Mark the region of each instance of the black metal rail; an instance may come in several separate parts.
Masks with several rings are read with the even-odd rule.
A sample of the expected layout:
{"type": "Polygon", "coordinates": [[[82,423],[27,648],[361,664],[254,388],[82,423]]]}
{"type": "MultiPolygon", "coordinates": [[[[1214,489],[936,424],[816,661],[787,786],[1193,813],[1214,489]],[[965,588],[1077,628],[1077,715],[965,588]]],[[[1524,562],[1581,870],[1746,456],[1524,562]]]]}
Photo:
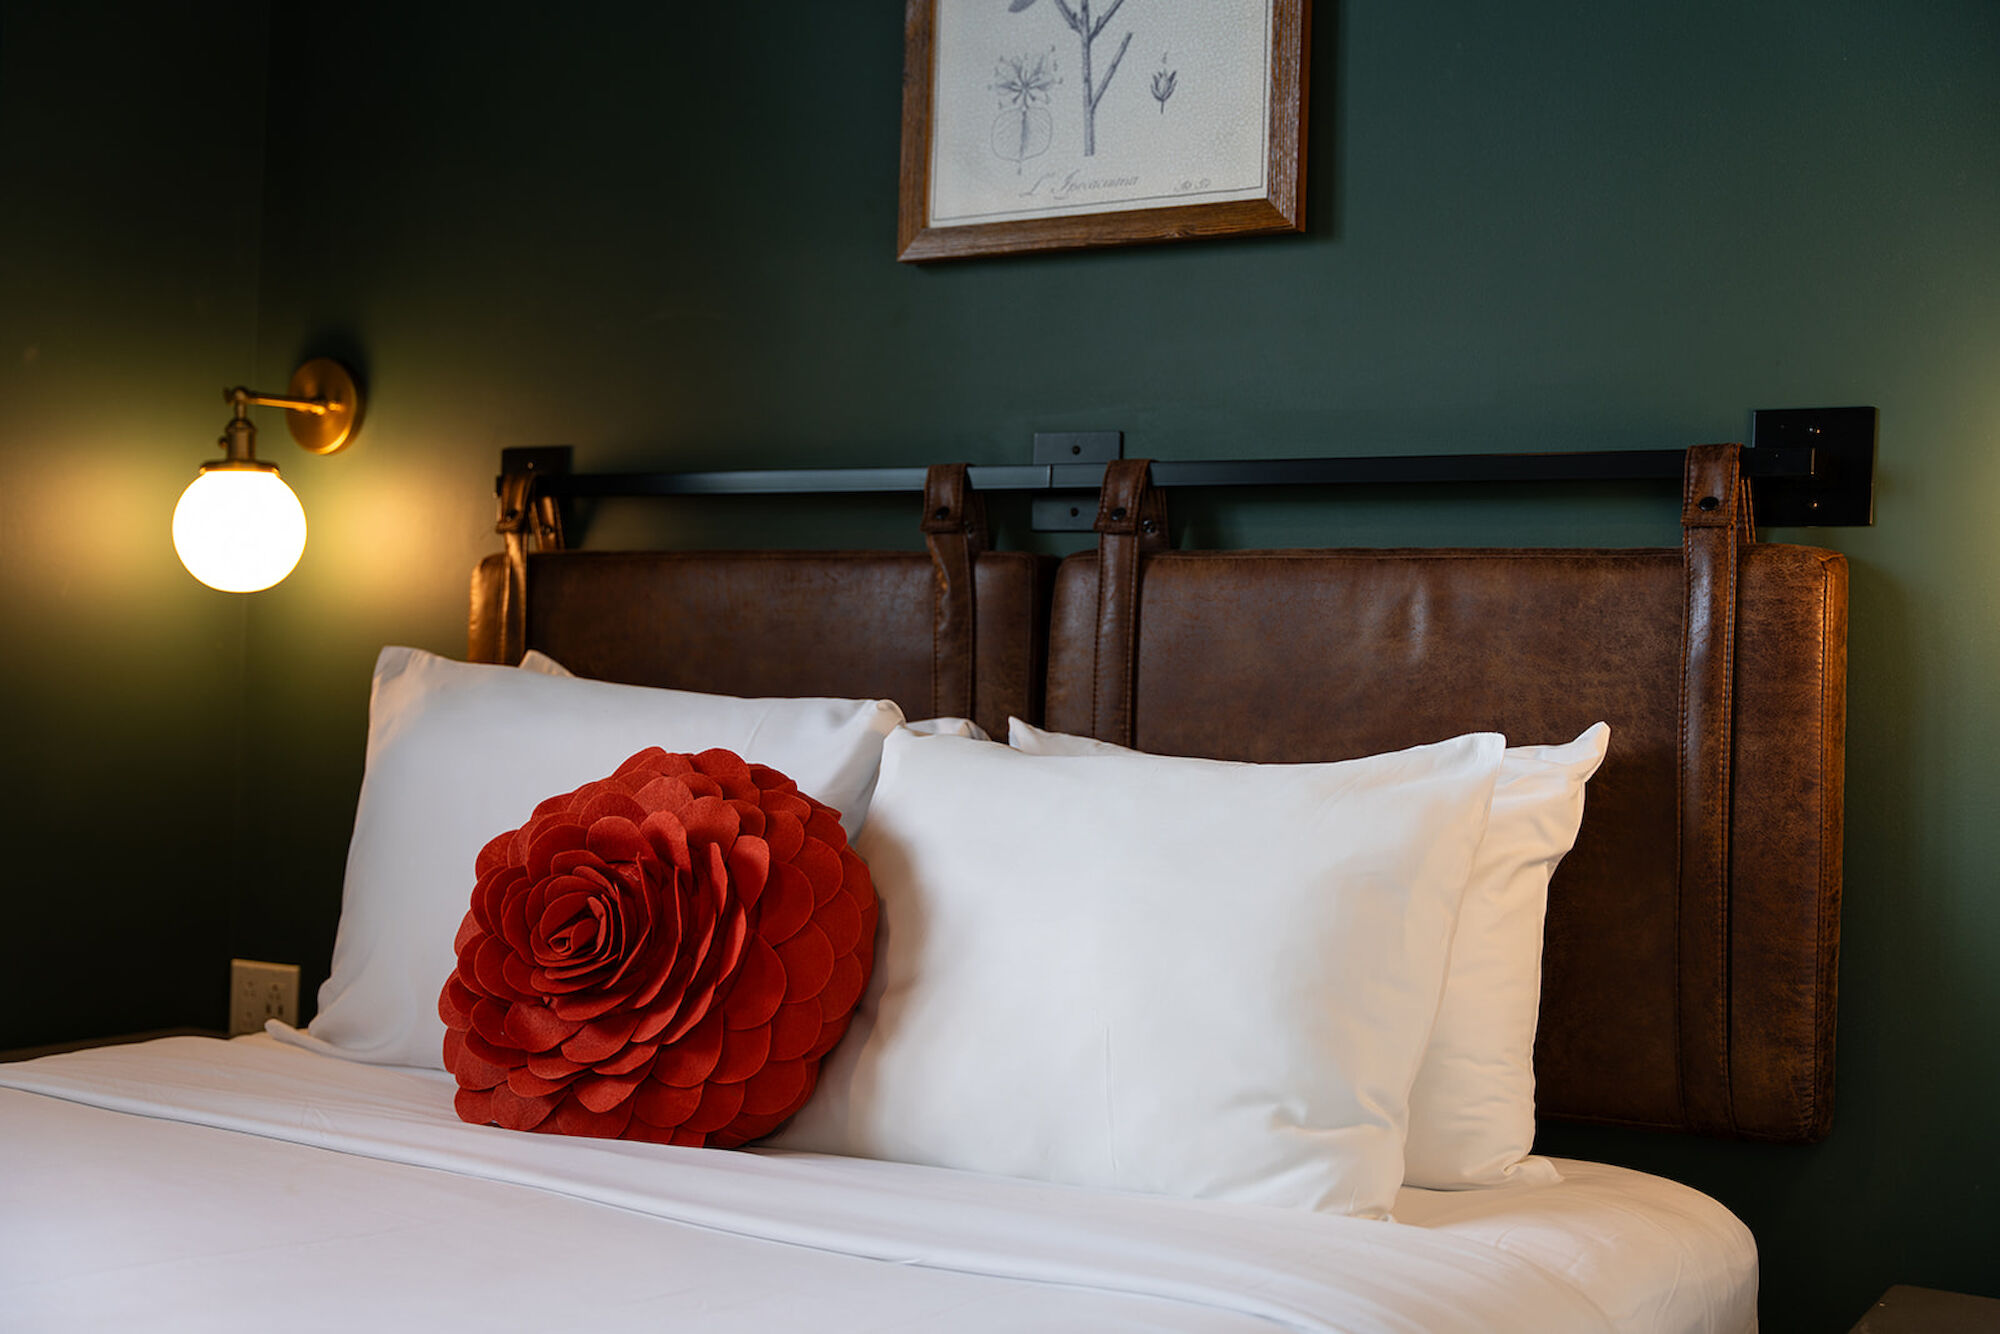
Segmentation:
{"type": "MultiPolygon", "coordinates": [[[[1599,482],[1680,479],[1686,458],[1682,449],[1657,450],[1354,456],[1256,460],[1154,461],[1151,476],[1162,487],[1248,487],[1599,482]]],[[[1760,523],[1848,525],[1871,523],[1876,412],[1871,408],[1758,411],[1756,438],[1743,456],[1746,473],[1761,484],[1755,494],[1760,523]]],[[[572,474],[567,447],[503,450],[502,471],[534,471],[537,492],[559,499],[738,495],[922,493],[927,471],[922,467],[802,468],[646,473],[572,474]]],[[[1101,487],[1105,465],[1101,458],[1088,461],[971,466],[968,481],[985,492],[1089,493],[1101,487]]],[[[1116,432],[1062,438],[1111,442],[1109,456],[1116,457],[1116,432]]]]}

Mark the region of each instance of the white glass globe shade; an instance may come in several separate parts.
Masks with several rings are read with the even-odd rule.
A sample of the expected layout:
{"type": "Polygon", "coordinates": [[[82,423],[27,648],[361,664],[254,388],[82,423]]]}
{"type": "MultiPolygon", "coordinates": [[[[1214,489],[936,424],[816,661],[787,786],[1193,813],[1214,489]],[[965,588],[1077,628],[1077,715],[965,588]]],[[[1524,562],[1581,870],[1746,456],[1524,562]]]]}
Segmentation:
{"type": "Polygon", "coordinates": [[[203,472],[183,493],[174,512],[172,527],[174,546],[184,565],[200,582],[224,592],[251,592],[270,587],[285,578],[300,560],[306,541],[306,520],[300,501],[274,469],[213,468],[203,472]]]}

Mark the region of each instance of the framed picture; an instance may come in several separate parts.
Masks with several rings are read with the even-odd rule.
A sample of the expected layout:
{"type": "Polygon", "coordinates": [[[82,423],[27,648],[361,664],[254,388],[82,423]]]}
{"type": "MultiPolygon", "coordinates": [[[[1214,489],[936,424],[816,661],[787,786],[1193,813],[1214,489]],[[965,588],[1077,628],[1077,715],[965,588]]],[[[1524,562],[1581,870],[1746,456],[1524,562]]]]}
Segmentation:
{"type": "Polygon", "coordinates": [[[898,257],[903,262],[1303,230],[1307,34],[1311,0],[907,0],[898,257]]]}

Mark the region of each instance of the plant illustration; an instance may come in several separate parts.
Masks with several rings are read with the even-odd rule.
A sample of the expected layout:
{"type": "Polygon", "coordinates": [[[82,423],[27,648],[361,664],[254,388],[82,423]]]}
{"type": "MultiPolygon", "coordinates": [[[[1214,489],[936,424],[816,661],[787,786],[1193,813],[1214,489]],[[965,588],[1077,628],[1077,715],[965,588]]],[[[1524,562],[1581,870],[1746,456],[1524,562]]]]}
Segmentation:
{"type": "MultiPolygon", "coordinates": [[[[1094,43],[1126,0],[1113,0],[1101,15],[1093,17],[1091,0],[1051,0],[1067,25],[1078,35],[1081,49],[1082,88],[1084,107],[1084,156],[1094,156],[1096,147],[1095,126],[1097,108],[1113,79],[1132,40],[1132,33],[1127,31],[1101,80],[1094,79],[1093,53],[1094,43]]],[[[1009,13],[1020,13],[1032,7],[1039,0],[1010,0],[1009,13]]]]}
{"type": "Polygon", "coordinates": [[[1163,54],[1161,69],[1154,74],[1151,83],[1151,93],[1159,104],[1163,116],[1167,101],[1173,94],[1176,84],[1178,71],[1166,69],[1167,55],[1163,54]]]}
{"type": "Polygon", "coordinates": [[[992,90],[999,94],[1000,109],[992,126],[992,150],[1003,160],[1014,161],[1019,175],[1022,163],[1047,151],[1054,135],[1048,106],[1054,88],[1060,83],[1052,50],[1042,55],[1002,58],[997,65],[992,90]]]}

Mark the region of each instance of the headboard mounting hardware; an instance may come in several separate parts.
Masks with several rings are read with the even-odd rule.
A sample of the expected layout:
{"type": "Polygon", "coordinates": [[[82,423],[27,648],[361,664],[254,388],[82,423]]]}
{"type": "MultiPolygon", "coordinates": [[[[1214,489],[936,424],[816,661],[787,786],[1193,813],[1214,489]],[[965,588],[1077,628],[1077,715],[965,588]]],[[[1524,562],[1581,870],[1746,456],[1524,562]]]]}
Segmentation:
{"type": "MultiPolygon", "coordinates": [[[[1448,453],[1193,461],[1155,460],[1150,477],[1157,487],[1297,486],[1679,481],[1687,452],[1677,448],[1534,453],[1448,453]]],[[[1752,444],[1742,452],[1742,474],[1754,480],[1755,519],[1760,526],[1857,526],[1871,524],[1877,410],[1871,406],[1756,411],[1752,444]]],[[[583,474],[569,472],[569,447],[503,449],[502,471],[532,471],[535,496],[553,498],[925,492],[925,466],[583,474]]],[[[1033,527],[1046,531],[1089,531],[1096,519],[1094,500],[1109,464],[1123,457],[1122,431],[1036,433],[1033,464],[970,466],[966,481],[979,492],[1034,492],[1033,527]]]]}

